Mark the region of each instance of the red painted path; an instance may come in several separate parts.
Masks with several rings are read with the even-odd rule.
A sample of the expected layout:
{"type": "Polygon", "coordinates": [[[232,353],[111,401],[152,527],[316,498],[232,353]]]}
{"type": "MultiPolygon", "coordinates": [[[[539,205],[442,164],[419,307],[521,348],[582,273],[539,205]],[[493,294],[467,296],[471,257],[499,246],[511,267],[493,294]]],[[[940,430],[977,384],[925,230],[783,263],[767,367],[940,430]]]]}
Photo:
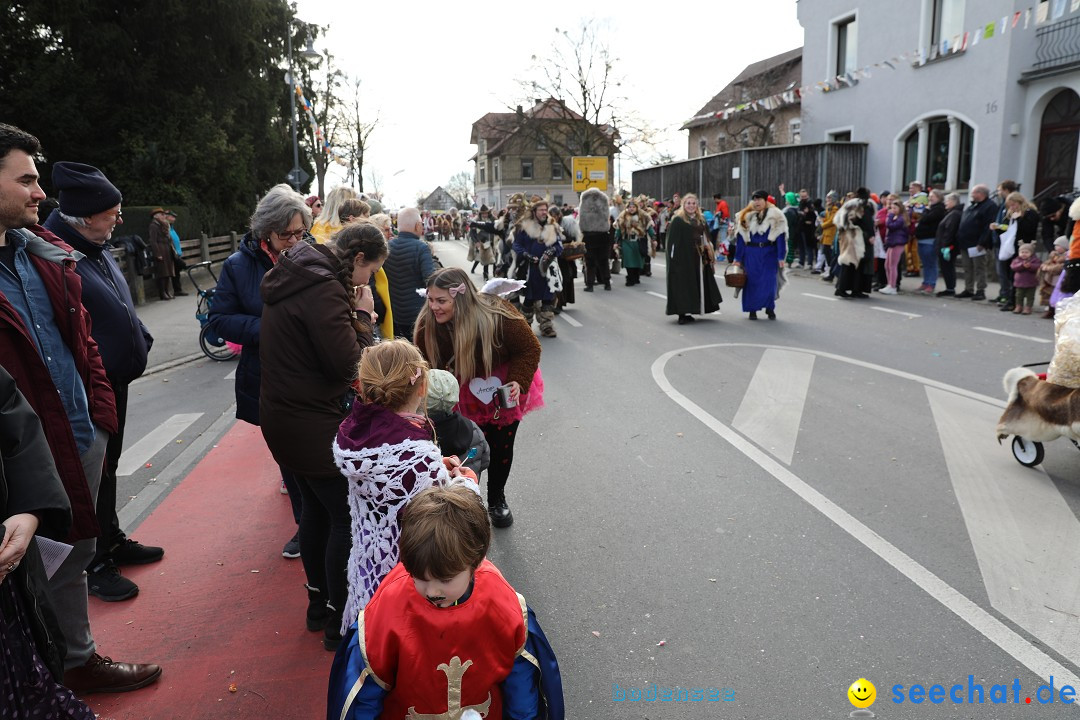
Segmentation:
{"type": "Polygon", "coordinates": [[[159,683],[136,692],[86,697],[102,720],[305,719],[325,718],[325,694],[332,655],[321,648],[321,633],[308,633],[304,626],[306,599],[301,562],[282,558],[281,548],[295,530],[288,499],[279,492],[280,476],[257,427],[238,422],[134,533],[137,540],[166,548],[162,562],[123,570],[140,587],[140,593],[134,600],[107,604],[91,597],[90,620],[99,652],[120,661],[160,663],[164,671],[159,683]]]}

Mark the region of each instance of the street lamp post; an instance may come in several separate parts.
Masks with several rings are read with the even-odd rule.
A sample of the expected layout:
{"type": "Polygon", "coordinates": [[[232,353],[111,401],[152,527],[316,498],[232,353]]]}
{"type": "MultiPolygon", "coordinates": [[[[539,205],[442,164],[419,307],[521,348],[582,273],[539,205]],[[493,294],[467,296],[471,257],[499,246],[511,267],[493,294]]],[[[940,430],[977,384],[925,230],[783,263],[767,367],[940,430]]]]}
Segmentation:
{"type": "MultiPolygon", "coordinates": [[[[296,84],[294,73],[292,41],[292,26],[291,21],[287,34],[287,49],[289,69],[289,75],[288,79],[290,103],[291,128],[294,162],[293,166],[288,179],[298,193],[300,186],[306,178],[301,176],[303,172],[299,164],[299,151],[297,131],[296,84]]],[[[319,53],[314,50],[310,36],[307,39],[307,46],[299,55],[306,59],[319,58],[319,53]]]]}

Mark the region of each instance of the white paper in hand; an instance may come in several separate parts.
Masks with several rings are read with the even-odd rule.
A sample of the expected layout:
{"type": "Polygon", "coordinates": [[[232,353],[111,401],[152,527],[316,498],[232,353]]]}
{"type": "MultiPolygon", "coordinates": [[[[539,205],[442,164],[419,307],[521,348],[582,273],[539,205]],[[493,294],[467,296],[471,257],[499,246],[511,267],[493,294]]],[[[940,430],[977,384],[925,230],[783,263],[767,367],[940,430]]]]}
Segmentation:
{"type": "Polygon", "coordinates": [[[73,546],[44,537],[40,536],[35,536],[47,578],[51,579],[57,570],[72,550],[73,546]]]}

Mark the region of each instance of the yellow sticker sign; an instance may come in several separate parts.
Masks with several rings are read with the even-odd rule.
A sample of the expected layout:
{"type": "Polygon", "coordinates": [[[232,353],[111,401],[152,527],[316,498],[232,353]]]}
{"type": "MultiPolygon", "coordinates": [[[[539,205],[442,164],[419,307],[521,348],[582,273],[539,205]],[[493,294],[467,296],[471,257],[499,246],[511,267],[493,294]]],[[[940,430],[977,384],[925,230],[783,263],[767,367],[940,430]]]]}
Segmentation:
{"type": "Polygon", "coordinates": [[[572,158],[573,188],[575,192],[582,192],[590,188],[597,188],[604,192],[608,191],[608,158],[597,156],[578,156],[572,158]]]}

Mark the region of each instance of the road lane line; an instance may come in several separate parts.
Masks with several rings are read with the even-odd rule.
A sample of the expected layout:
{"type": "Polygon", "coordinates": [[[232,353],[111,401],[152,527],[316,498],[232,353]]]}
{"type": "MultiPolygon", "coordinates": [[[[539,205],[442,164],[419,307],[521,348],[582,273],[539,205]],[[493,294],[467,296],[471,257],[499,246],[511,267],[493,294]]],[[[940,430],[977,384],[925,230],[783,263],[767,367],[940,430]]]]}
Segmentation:
{"type": "Polygon", "coordinates": [[[1015,338],[1048,344],[1053,343],[1053,340],[1049,339],[1030,336],[989,328],[976,326],[972,328],[976,330],[1000,335],[1015,338]]]}
{"type": "Polygon", "coordinates": [[[805,292],[801,294],[804,296],[813,298],[821,300],[832,301],[838,301],[838,298],[825,296],[820,295],[811,293],[805,293],[805,292]]]}
{"type": "Polygon", "coordinates": [[[156,427],[149,433],[124,451],[116,471],[118,476],[129,476],[142,467],[158,452],[203,415],[203,413],[191,413],[174,415],[156,427]]]}
{"type": "Polygon", "coordinates": [[[999,415],[995,408],[934,388],[925,388],[952,482],[992,606],[1074,663],[1080,658],[1080,640],[1073,617],[1080,617],[1080,569],[1063,549],[1080,547],[1080,522],[1044,470],[1026,468],[1012,461],[1007,452],[986,429],[995,425],[999,415]]]}
{"type": "Polygon", "coordinates": [[[223,378],[225,380],[235,380],[236,378],[236,370],[235,367],[232,371],[223,378]]]}
{"type": "Polygon", "coordinates": [[[563,310],[556,316],[558,317],[574,327],[579,328],[583,327],[582,323],[581,323],[572,317],[567,314],[565,310],[563,310]]]}
{"type": "Polygon", "coordinates": [[[667,300],[667,296],[653,291],[646,291],[646,294],[654,296],[664,300],[667,300]]]}
{"type": "MultiPolygon", "coordinates": [[[[775,347],[792,350],[800,349],[745,343],[721,343],[679,349],[664,353],[653,364],[651,370],[655,382],[671,399],[822,514],[906,577],[962,620],[1047,682],[1052,675],[1057,683],[1080,687],[1080,678],[926,568],[796,476],[792,472],[675,389],[664,373],[666,365],[672,358],[697,350],[725,347],[775,347]]],[[[1001,401],[905,372],[824,352],[804,350],[825,357],[909,379],[975,399],[986,398],[991,405],[1002,406],[1001,401]]]]}
{"type": "Polygon", "coordinates": [[[732,423],[739,431],[788,465],[792,462],[814,364],[814,354],[770,349],[763,353],[732,423]]]}
{"type": "Polygon", "coordinates": [[[905,312],[887,308],[879,307],[870,307],[871,310],[890,313],[906,316],[910,319],[918,318],[922,317],[921,315],[912,313],[905,312]]]}

